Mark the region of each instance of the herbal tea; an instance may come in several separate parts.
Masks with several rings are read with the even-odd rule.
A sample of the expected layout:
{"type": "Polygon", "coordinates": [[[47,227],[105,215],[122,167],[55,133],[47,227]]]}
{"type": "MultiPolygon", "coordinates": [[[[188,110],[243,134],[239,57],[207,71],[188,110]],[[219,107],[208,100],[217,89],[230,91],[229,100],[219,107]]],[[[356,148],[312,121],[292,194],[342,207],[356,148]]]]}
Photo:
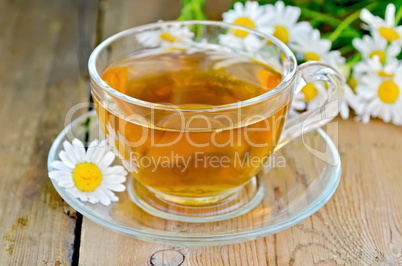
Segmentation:
{"type": "MultiPolygon", "coordinates": [[[[116,108],[106,108],[94,92],[94,99],[101,124],[126,167],[139,182],[151,190],[173,200],[177,197],[185,198],[218,197],[224,192],[235,191],[256,175],[275,147],[283,127],[288,108],[288,102],[283,103],[272,113],[257,116],[245,122],[250,113],[242,114],[240,108],[228,108],[225,114],[215,115],[202,109],[215,107],[220,110],[225,110],[224,105],[236,103],[257,97],[276,87],[281,81],[281,75],[270,67],[253,60],[223,52],[217,60],[214,55],[203,52],[189,52],[185,50],[161,50],[145,55],[128,57],[113,64],[103,73],[102,78],[109,86],[122,93],[133,98],[156,104],[151,113],[145,112],[139,107],[135,108],[118,98],[112,99],[116,108]],[[187,114],[189,109],[192,114],[187,114]]],[[[253,112],[250,106],[247,112],[253,112]]]]}

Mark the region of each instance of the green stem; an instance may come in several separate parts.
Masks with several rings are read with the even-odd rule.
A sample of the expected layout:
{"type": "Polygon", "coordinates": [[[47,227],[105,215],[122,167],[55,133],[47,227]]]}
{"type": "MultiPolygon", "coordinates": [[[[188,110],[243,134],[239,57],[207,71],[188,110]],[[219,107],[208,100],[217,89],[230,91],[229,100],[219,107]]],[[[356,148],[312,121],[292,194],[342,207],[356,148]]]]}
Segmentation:
{"type": "Polygon", "coordinates": [[[205,0],[182,0],[181,2],[182,8],[181,13],[178,19],[179,20],[195,19],[199,20],[201,19],[205,19],[206,17],[202,10],[205,4],[205,0]]]}
{"type": "Polygon", "coordinates": [[[356,54],[349,58],[349,59],[346,64],[347,64],[351,67],[353,67],[354,64],[360,61],[361,61],[361,55],[360,53],[356,53],[356,54]]]}
{"type": "Polygon", "coordinates": [[[398,10],[396,14],[395,21],[395,26],[397,26],[401,20],[402,18],[402,5],[398,10]]]}
{"type": "Polygon", "coordinates": [[[338,19],[328,15],[318,12],[310,10],[306,8],[301,8],[302,15],[303,15],[311,19],[312,19],[325,22],[334,26],[339,25],[340,22],[341,24],[341,20],[338,19]]]}
{"type": "Polygon", "coordinates": [[[383,65],[386,65],[387,61],[387,56],[386,56],[388,53],[388,49],[390,44],[389,41],[384,51],[384,56],[385,54],[384,59],[383,65]]]}
{"type": "MultiPolygon", "coordinates": [[[[360,17],[361,10],[359,10],[353,13],[340,23],[337,27],[329,37],[328,39],[332,42],[334,42],[349,25],[360,17]]],[[[375,2],[371,4],[365,7],[369,10],[371,9],[379,3],[375,2]]]]}
{"type": "Polygon", "coordinates": [[[345,46],[337,50],[342,54],[340,55],[344,55],[354,50],[355,49],[351,46],[345,46]]]}

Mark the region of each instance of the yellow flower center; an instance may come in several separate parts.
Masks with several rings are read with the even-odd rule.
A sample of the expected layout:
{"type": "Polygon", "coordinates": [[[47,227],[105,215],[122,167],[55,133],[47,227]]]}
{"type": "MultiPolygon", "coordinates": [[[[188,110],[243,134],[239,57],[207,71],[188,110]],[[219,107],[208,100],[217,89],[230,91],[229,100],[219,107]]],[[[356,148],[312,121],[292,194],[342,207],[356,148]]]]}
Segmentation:
{"type": "Polygon", "coordinates": [[[395,75],[392,74],[389,74],[382,70],[378,72],[378,75],[385,78],[391,78],[395,75]]]}
{"type": "Polygon", "coordinates": [[[356,93],[355,90],[358,84],[357,81],[354,77],[351,77],[347,82],[347,83],[353,92],[356,93]]]}
{"type": "Polygon", "coordinates": [[[178,39],[171,34],[167,32],[164,32],[159,35],[160,39],[161,39],[168,42],[173,43],[178,41],[178,39]]]}
{"type": "Polygon", "coordinates": [[[399,39],[399,34],[392,28],[381,27],[379,30],[379,34],[384,38],[390,42],[394,41],[399,39]]]}
{"type": "Polygon", "coordinates": [[[82,191],[87,192],[93,191],[94,190],[100,185],[102,178],[102,174],[98,167],[95,164],[91,163],[81,163],[76,166],[76,167],[73,172],[73,179],[77,188],[82,191]]]}
{"type": "Polygon", "coordinates": [[[313,99],[317,96],[318,92],[318,91],[314,85],[314,83],[308,83],[303,87],[301,91],[304,95],[305,96],[304,99],[305,101],[309,101],[313,99]]]}
{"type": "Polygon", "coordinates": [[[395,102],[398,98],[399,94],[399,89],[397,85],[392,81],[390,80],[386,80],[388,81],[384,81],[379,87],[378,91],[378,95],[381,101],[385,102],[383,103],[391,104],[395,102]]]}
{"type": "Polygon", "coordinates": [[[275,30],[273,34],[273,36],[280,40],[281,41],[286,44],[289,42],[289,35],[288,31],[285,27],[281,26],[275,26],[275,30]]]}
{"type": "Polygon", "coordinates": [[[318,61],[320,60],[320,56],[313,52],[309,52],[305,54],[305,61],[318,61]]]}
{"type": "MultiPolygon", "coordinates": [[[[255,23],[254,25],[253,21],[248,18],[244,17],[239,17],[241,18],[236,19],[233,23],[237,25],[244,26],[252,28],[255,28],[255,23]]],[[[234,29],[231,32],[236,36],[242,38],[246,37],[248,34],[248,32],[244,30],[234,29]]]]}
{"type": "Polygon", "coordinates": [[[370,55],[369,57],[372,58],[375,56],[378,56],[380,60],[380,61],[383,65],[385,61],[385,53],[382,51],[373,51],[370,55]]]}

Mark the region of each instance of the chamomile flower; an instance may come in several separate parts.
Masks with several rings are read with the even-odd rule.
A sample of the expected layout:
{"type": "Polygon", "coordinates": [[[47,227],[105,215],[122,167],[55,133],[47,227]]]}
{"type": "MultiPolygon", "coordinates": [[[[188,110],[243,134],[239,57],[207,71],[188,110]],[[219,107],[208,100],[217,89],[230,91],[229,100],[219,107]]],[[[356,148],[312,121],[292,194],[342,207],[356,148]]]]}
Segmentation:
{"type": "Polygon", "coordinates": [[[388,4],[386,9],[385,20],[379,17],[374,15],[366,9],[361,10],[360,19],[368,24],[364,26],[372,32],[374,36],[380,36],[389,42],[396,42],[402,45],[402,26],[395,26],[395,4],[388,4]]]}
{"type": "Polygon", "coordinates": [[[301,36],[308,34],[312,29],[311,25],[307,22],[303,22],[297,23],[301,12],[300,8],[292,6],[286,6],[282,1],[278,1],[273,5],[269,4],[264,6],[266,9],[266,17],[270,17],[267,23],[267,31],[263,33],[271,34],[278,39],[292,48],[292,45],[295,40],[301,36]]]}
{"type": "MultiPolygon", "coordinates": [[[[321,106],[327,98],[328,93],[325,86],[322,82],[312,82],[307,84],[306,84],[300,92],[294,96],[294,99],[292,103],[292,111],[293,115],[296,111],[309,110],[307,111],[313,110],[321,106]]],[[[344,98],[339,107],[339,112],[340,116],[344,119],[348,119],[350,112],[349,107],[350,105],[353,109],[357,108],[357,97],[350,88],[347,84],[344,88],[344,98]]]]}
{"type": "Polygon", "coordinates": [[[321,39],[319,31],[315,29],[309,34],[304,35],[297,39],[293,45],[293,49],[295,50],[297,58],[304,61],[321,61],[326,63],[333,67],[338,69],[340,64],[341,65],[345,63],[345,59],[341,56],[339,51],[330,51],[331,45],[331,41],[326,39],[321,39]]]}
{"type": "MultiPolygon", "coordinates": [[[[397,125],[402,125],[402,76],[394,74],[392,76],[384,77],[377,75],[364,75],[361,81],[356,88],[357,96],[365,103],[360,112],[357,113],[366,124],[370,119],[370,117],[380,117],[386,122],[391,122],[397,125]]],[[[402,63],[397,66],[394,66],[393,73],[402,73],[402,63]]]]}
{"type": "MultiPolygon", "coordinates": [[[[341,56],[339,51],[330,51],[331,45],[331,41],[324,39],[320,39],[320,33],[318,30],[314,30],[309,34],[302,36],[295,41],[293,48],[296,52],[298,59],[305,61],[321,61],[336,69],[344,76],[349,71],[344,67],[346,59],[341,56]]],[[[316,109],[322,102],[322,98],[328,96],[322,83],[313,82],[308,84],[302,89],[301,93],[305,95],[304,100],[302,95],[296,95],[295,100],[300,102],[295,104],[302,106],[301,100],[306,102],[307,110],[316,109]]],[[[345,97],[340,105],[340,111],[342,118],[346,119],[349,115],[346,98],[345,97]]]]}
{"type": "Polygon", "coordinates": [[[292,108],[299,111],[305,109],[309,110],[313,110],[317,108],[322,105],[327,98],[327,92],[324,83],[320,82],[310,82],[305,85],[300,92],[295,95],[292,104],[292,108]]]}
{"type": "Polygon", "coordinates": [[[376,55],[374,58],[359,62],[354,65],[353,70],[354,75],[356,78],[357,83],[359,83],[365,75],[377,75],[384,78],[392,78],[398,68],[399,62],[396,58],[392,58],[392,60],[386,61],[388,62],[384,65],[380,62],[380,58],[376,55]]]}
{"type": "MultiPolygon", "coordinates": [[[[222,14],[223,20],[225,22],[256,29],[262,32],[267,32],[266,24],[269,18],[265,13],[265,8],[261,6],[256,2],[247,1],[244,6],[241,3],[237,2],[234,5],[233,10],[229,10],[228,12],[222,14]]],[[[256,35],[245,30],[231,28],[227,34],[223,34],[219,35],[219,42],[224,45],[235,48],[241,49],[245,47],[252,48],[259,44],[259,39],[256,35]]]]}
{"type": "Polygon", "coordinates": [[[162,25],[160,30],[151,30],[139,33],[138,32],[137,38],[138,42],[147,47],[168,46],[179,46],[185,44],[191,43],[194,35],[187,27],[181,26],[177,24],[169,25],[162,25]]]}
{"type": "Polygon", "coordinates": [[[356,38],[353,41],[353,45],[361,54],[364,60],[371,59],[375,56],[378,56],[382,64],[396,57],[401,51],[401,46],[395,43],[391,43],[387,49],[388,44],[386,40],[382,38],[376,37],[373,38],[365,34],[362,39],[356,38]]]}
{"type": "Polygon", "coordinates": [[[105,140],[101,141],[93,140],[86,151],[82,142],[75,138],[71,143],[67,141],[63,143],[64,149],[59,154],[60,160],[53,161],[51,165],[55,170],[49,171],[49,177],[55,180],[59,186],[64,188],[73,196],[85,202],[95,203],[99,202],[104,205],[108,205],[114,201],[118,201],[118,197],[112,191],[120,192],[125,190],[125,186],[122,183],[126,181],[126,177],[127,173],[122,166],[110,166],[115,158],[114,154],[106,144],[105,140]]]}
{"type": "Polygon", "coordinates": [[[130,158],[129,149],[126,144],[126,139],[121,135],[119,131],[116,132],[112,127],[109,122],[106,127],[107,127],[107,142],[109,146],[117,157],[119,158],[125,168],[130,172],[138,172],[137,167],[139,166],[130,158]]]}

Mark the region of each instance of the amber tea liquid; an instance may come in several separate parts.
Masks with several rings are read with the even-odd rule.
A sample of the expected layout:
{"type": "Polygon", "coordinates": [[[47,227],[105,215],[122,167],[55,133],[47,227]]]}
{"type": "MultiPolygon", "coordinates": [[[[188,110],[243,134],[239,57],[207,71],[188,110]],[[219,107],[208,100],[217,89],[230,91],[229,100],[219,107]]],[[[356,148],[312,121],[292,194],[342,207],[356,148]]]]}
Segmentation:
{"type": "MultiPolygon", "coordinates": [[[[278,108],[276,112],[265,117],[259,117],[241,125],[237,123],[231,124],[227,120],[238,114],[244,122],[243,114],[228,113],[228,117],[214,117],[207,112],[200,111],[200,115],[188,115],[180,110],[192,110],[236,103],[259,96],[276,87],[281,81],[281,75],[268,66],[252,60],[244,62],[226,64],[221,59],[219,68],[215,67],[217,63],[209,53],[188,53],[184,50],[161,51],[147,55],[131,56],[114,63],[103,73],[102,78],[107,84],[116,90],[135,99],[172,106],[179,110],[173,114],[157,108],[150,112],[145,113],[139,108],[134,108],[119,99],[113,99],[116,109],[105,108],[94,94],[94,99],[101,125],[107,134],[114,135],[108,130],[114,130],[115,142],[119,155],[126,164],[131,163],[131,172],[136,179],[152,191],[168,197],[196,198],[217,196],[238,189],[258,173],[263,163],[273,151],[281,132],[288,109],[288,103],[278,108]],[[130,114],[137,115],[135,119],[127,118],[130,114]]],[[[227,54],[227,59],[236,59],[236,55],[227,54]]]]}

